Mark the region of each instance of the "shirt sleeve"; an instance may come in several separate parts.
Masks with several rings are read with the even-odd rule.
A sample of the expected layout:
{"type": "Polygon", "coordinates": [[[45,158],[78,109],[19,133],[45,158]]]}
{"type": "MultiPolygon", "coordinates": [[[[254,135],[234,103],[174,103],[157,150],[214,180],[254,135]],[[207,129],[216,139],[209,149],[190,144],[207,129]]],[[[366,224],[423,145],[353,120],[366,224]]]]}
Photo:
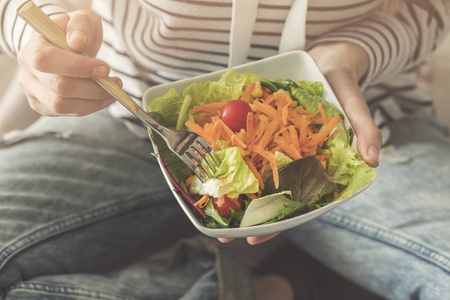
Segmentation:
{"type": "Polygon", "coordinates": [[[363,90],[369,85],[387,81],[397,75],[414,69],[421,65],[429,54],[434,51],[445,36],[450,26],[450,8],[444,4],[442,0],[435,1],[433,6],[426,1],[414,0],[403,1],[397,14],[389,14],[385,12],[378,11],[357,21],[334,30],[322,36],[311,43],[308,48],[318,43],[330,41],[348,41],[356,43],[365,49],[370,59],[369,71],[362,80],[361,86],[363,90]]]}
{"type": "MultiPolygon", "coordinates": [[[[26,24],[16,13],[17,8],[26,0],[0,0],[0,54],[4,54],[15,57],[19,51],[26,43],[30,38],[32,31],[31,27],[26,24]]],[[[63,0],[34,0],[33,2],[43,10],[48,16],[53,17],[59,14],[63,14],[73,10],[72,6],[67,2],[63,0]]]]}

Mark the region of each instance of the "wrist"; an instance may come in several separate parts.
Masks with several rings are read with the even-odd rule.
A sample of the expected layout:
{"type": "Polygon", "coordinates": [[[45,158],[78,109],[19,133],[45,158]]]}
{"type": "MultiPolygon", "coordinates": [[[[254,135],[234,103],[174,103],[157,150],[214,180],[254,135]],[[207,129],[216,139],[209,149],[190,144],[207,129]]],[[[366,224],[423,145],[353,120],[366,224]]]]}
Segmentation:
{"type": "Polygon", "coordinates": [[[360,81],[365,76],[369,69],[369,57],[365,49],[355,43],[343,41],[337,42],[328,42],[320,43],[316,45],[308,51],[319,67],[324,75],[337,72],[344,72],[353,77],[356,82],[360,81]]]}

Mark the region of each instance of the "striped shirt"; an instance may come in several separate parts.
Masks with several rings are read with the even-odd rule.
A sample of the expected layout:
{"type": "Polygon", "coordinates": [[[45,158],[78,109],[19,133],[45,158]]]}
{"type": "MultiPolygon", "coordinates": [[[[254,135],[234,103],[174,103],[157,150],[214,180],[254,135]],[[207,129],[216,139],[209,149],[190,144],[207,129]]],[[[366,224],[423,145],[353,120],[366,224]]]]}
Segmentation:
{"type": "MultiPolygon", "coordinates": [[[[317,43],[329,41],[348,41],[356,43],[366,50],[370,59],[369,71],[361,82],[361,86],[375,121],[382,130],[385,140],[390,136],[385,122],[402,118],[423,108],[432,107],[432,100],[417,88],[416,75],[418,68],[443,39],[450,25],[449,13],[441,1],[435,1],[434,7],[422,0],[405,0],[396,16],[382,12],[382,0],[233,0],[92,0],[92,9],[103,19],[104,41],[97,57],[110,64],[112,76],[118,76],[124,81],[124,88],[134,99],[140,99],[146,89],[152,86],[227,68],[236,64],[254,61],[295,49],[308,50],[317,43]]],[[[15,14],[16,7],[24,0],[0,0],[0,51],[14,57],[29,38],[31,30],[15,14]]],[[[34,0],[48,15],[52,16],[72,10],[69,0],[34,0]]],[[[110,109],[115,116],[126,116],[127,112],[114,104],[110,109]]]]}

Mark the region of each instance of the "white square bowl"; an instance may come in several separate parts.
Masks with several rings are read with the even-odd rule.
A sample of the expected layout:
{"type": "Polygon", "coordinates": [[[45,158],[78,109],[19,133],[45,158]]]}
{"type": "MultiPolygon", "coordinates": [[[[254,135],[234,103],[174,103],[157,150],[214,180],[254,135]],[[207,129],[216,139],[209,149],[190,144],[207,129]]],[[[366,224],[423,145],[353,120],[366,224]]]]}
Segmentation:
{"type": "MultiPolygon", "coordinates": [[[[293,51],[232,68],[241,72],[251,72],[267,79],[283,79],[317,81],[322,82],[324,87],[323,98],[332,104],[345,114],[339,102],[325,78],[312,58],[307,52],[301,51],[293,51]]],[[[269,224],[252,226],[253,227],[233,228],[213,229],[203,226],[192,213],[192,206],[181,197],[163,168],[161,160],[159,160],[159,164],[167,182],[181,207],[196,228],[204,234],[212,237],[235,238],[263,235],[283,231],[314,219],[344,203],[363,191],[370,185],[370,183],[358,191],[351,197],[335,201],[325,206],[299,216],[269,224]]],[[[228,70],[219,71],[186,79],[149,88],[144,94],[143,99],[143,107],[146,111],[149,102],[154,99],[163,95],[173,88],[181,94],[183,90],[194,82],[211,81],[219,80],[221,75],[228,70]]],[[[346,117],[344,124],[347,129],[351,127],[346,117]]],[[[352,147],[356,150],[356,137],[354,137],[352,147]]]]}

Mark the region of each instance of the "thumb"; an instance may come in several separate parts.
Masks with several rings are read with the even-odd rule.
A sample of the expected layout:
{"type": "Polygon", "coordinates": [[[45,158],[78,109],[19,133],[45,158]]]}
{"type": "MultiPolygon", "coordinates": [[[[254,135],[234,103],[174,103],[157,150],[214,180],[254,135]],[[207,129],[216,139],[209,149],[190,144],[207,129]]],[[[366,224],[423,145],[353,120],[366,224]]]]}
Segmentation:
{"type": "Polygon", "coordinates": [[[89,10],[78,10],[68,14],[69,18],[66,30],[66,37],[68,45],[74,50],[80,52],[85,51],[89,56],[94,57],[97,53],[100,47],[102,40],[102,27],[100,18],[93,12],[89,10]]]}
{"type": "Polygon", "coordinates": [[[351,75],[344,72],[332,72],[326,76],[329,83],[340,102],[352,126],[357,137],[357,149],[363,160],[372,167],[377,167],[379,164],[379,150],[381,146],[382,140],[381,132],[371,116],[370,111],[358,85],[357,81],[351,75]]]}

